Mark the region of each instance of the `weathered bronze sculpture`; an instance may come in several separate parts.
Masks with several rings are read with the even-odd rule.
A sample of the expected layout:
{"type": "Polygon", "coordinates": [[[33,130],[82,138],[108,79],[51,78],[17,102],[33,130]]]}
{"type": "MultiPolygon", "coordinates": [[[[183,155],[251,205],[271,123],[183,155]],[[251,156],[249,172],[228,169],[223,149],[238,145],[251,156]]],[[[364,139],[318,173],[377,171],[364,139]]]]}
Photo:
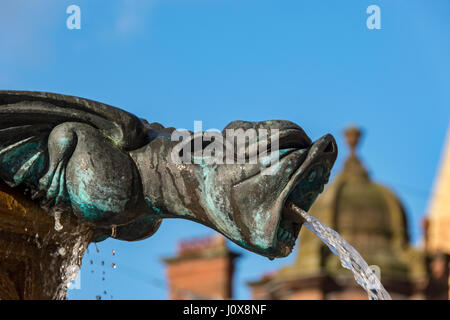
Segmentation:
{"type": "Polygon", "coordinates": [[[100,241],[110,237],[128,241],[144,239],[156,232],[163,218],[184,218],[201,223],[216,230],[244,248],[270,258],[286,256],[290,253],[302,224],[283,210],[287,198],[305,210],[309,208],[327,181],[337,155],[336,143],[331,135],[326,135],[313,143],[300,127],[289,121],[248,122],[234,121],[225,128],[257,128],[278,129],[280,159],[271,175],[260,174],[266,164],[237,164],[173,163],[171,154],[178,141],[171,141],[172,128],[163,128],[159,123],[150,124],[122,110],[94,101],[63,95],[39,92],[0,91],[0,177],[11,188],[27,188],[32,198],[55,217],[60,227],[58,219],[70,217],[93,232],[91,241],[100,241]]]}

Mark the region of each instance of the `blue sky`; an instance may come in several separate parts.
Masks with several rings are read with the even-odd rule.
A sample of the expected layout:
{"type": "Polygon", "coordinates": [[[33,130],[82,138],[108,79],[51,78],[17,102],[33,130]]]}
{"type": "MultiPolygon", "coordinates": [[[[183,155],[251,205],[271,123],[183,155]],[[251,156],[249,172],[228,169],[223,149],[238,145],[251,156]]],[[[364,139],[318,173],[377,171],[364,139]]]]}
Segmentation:
{"type": "MultiPolygon", "coordinates": [[[[415,243],[421,238],[420,221],[426,211],[450,116],[450,22],[448,18],[450,2],[446,0],[346,0],[283,0],[118,0],[114,1],[62,0],[17,0],[1,2],[0,10],[0,88],[49,91],[86,97],[120,107],[149,120],[180,128],[193,129],[193,120],[202,120],[204,129],[222,128],[232,120],[286,119],[299,123],[314,140],[328,132],[336,137],[340,150],[334,173],[340,171],[347,152],[341,132],[348,124],[358,124],[366,132],[359,152],[374,180],[390,186],[403,201],[410,219],[410,232],[415,243]],[[66,8],[72,4],[79,5],[82,13],[81,30],[68,30],[66,8]],[[371,3],[381,7],[381,30],[368,30],[366,9],[371,3]]],[[[70,299],[93,299],[97,296],[116,299],[163,299],[167,297],[162,257],[173,255],[179,239],[213,234],[211,230],[187,220],[164,221],[156,235],[144,241],[131,243],[109,240],[98,244],[98,254],[92,245],[83,262],[81,278],[82,289],[69,291],[70,299]],[[117,263],[117,269],[111,269],[111,263],[117,263]]],[[[238,263],[236,278],[236,298],[250,298],[245,283],[293,261],[295,254],[272,262],[231,244],[232,248],[244,254],[238,263]]]]}

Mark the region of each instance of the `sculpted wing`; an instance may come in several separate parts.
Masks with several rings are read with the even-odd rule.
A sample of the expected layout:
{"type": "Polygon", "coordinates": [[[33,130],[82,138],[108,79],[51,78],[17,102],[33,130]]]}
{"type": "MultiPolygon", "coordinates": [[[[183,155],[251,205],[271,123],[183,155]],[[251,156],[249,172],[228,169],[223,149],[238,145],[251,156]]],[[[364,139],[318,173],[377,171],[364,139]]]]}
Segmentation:
{"type": "Polygon", "coordinates": [[[66,188],[66,177],[65,172],[68,159],[73,151],[70,147],[75,142],[65,137],[68,133],[69,123],[75,128],[82,126],[88,128],[93,135],[98,135],[101,143],[107,143],[120,150],[125,151],[136,149],[149,142],[149,130],[140,119],[129,113],[111,106],[90,100],[71,96],[41,92],[13,91],[0,91],[0,178],[9,185],[13,187],[23,184],[35,192],[45,192],[47,200],[56,202],[62,199],[66,188]]]}

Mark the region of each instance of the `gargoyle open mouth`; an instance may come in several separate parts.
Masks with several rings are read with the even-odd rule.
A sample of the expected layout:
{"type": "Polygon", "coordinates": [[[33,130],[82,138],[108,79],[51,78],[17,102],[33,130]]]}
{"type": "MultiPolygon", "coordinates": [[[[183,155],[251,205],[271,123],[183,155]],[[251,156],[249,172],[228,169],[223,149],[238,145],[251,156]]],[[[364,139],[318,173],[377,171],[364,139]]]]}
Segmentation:
{"type": "MultiPolygon", "coordinates": [[[[237,182],[232,185],[230,199],[231,209],[223,212],[230,212],[237,232],[229,238],[247,249],[257,253],[271,258],[287,256],[292,250],[302,224],[297,218],[284,211],[285,203],[290,202],[307,211],[328,181],[331,169],[337,156],[337,147],[334,138],[328,134],[320,138],[313,143],[300,127],[290,122],[284,122],[279,125],[279,158],[269,166],[264,160],[259,165],[243,165],[234,167],[222,168],[223,172],[219,171],[219,176],[234,176],[237,182]],[[271,170],[269,174],[263,170],[271,170]]],[[[219,198],[226,194],[226,190],[217,195],[219,198]]],[[[274,123],[262,123],[268,127],[274,123]]],[[[237,123],[245,128],[246,123],[237,123]]],[[[258,124],[247,124],[258,128],[258,124]]],[[[276,149],[271,144],[268,149],[276,149]]],[[[270,142],[274,141],[272,136],[270,142]]]]}
{"type": "Polygon", "coordinates": [[[328,181],[330,176],[330,172],[337,155],[337,147],[334,138],[330,135],[326,135],[319,139],[310,147],[304,160],[291,177],[282,194],[283,202],[277,229],[277,240],[279,249],[286,255],[290,253],[295,243],[302,225],[297,216],[292,215],[291,211],[286,208],[287,202],[291,202],[307,212],[319,194],[324,190],[324,186],[328,181]]]}

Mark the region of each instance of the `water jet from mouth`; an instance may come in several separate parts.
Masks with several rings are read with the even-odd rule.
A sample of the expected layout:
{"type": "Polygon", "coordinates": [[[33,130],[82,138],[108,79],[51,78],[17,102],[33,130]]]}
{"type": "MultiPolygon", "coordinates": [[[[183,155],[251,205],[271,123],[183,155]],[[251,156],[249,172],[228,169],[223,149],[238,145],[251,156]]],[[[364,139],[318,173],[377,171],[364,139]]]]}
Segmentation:
{"type": "Polygon", "coordinates": [[[295,216],[295,221],[302,221],[304,225],[322,240],[328,247],[340,260],[343,267],[347,269],[351,270],[357,283],[367,292],[370,300],[391,300],[390,296],[372,270],[358,252],[335,231],[330,228],[311,215],[306,212],[291,202],[288,202],[286,206],[287,211],[289,211],[291,216],[295,216]]]}

